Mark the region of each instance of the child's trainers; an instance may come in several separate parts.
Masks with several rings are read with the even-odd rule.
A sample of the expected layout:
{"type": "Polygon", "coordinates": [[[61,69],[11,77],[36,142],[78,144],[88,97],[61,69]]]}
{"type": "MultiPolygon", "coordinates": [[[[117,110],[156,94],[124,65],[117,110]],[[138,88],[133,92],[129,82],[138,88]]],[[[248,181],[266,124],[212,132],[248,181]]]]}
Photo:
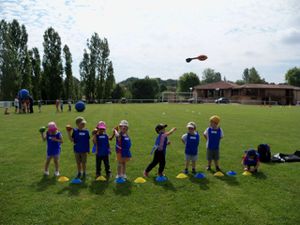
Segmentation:
{"type": "Polygon", "coordinates": [[[49,176],[49,171],[44,171],[44,175],[47,176],[49,176]]]}
{"type": "Polygon", "coordinates": [[[220,167],[218,166],[217,165],[216,170],[217,172],[221,171],[220,167]]]}
{"type": "Polygon", "coordinates": [[[149,177],[149,173],[147,171],[146,173],[146,169],[143,173],[144,178],[145,177],[149,177]]]}
{"type": "Polygon", "coordinates": [[[76,177],[76,178],[80,179],[81,177],[81,173],[79,171],[76,177]]]}
{"type": "Polygon", "coordinates": [[[59,171],[55,171],[54,175],[57,177],[60,176],[60,172],[59,171]]]}
{"type": "Polygon", "coordinates": [[[183,173],[187,175],[189,172],[187,168],[183,170],[183,173]]]}
{"type": "Polygon", "coordinates": [[[192,169],[192,174],[196,174],[197,173],[195,168],[192,169]]]}
{"type": "Polygon", "coordinates": [[[86,177],[86,172],[83,172],[82,177],[84,180],[86,177]]]}
{"type": "Polygon", "coordinates": [[[125,179],[127,179],[127,175],[125,174],[124,173],[122,177],[125,179]]]}
{"type": "Polygon", "coordinates": [[[211,166],[207,166],[206,169],[207,171],[211,171],[211,166]]]}

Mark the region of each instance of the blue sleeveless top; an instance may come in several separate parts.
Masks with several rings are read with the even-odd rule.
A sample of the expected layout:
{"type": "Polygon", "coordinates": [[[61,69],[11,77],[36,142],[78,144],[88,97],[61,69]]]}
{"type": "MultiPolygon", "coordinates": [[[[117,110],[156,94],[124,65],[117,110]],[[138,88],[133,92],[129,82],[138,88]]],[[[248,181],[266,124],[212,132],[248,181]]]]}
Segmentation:
{"type": "Polygon", "coordinates": [[[185,153],[189,155],[197,155],[198,153],[198,148],[200,140],[200,137],[197,131],[194,136],[189,133],[187,133],[186,145],[185,148],[185,153]]]}
{"type": "Polygon", "coordinates": [[[109,155],[110,151],[109,144],[109,139],[107,134],[103,134],[101,135],[96,135],[96,143],[98,147],[98,154],[96,155],[101,156],[105,156],[109,155]]]}
{"type": "Polygon", "coordinates": [[[59,155],[61,150],[61,143],[59,142],[53,141],[52,138],[56,138],[59,139],[61,138],[61,134],[62,133],[58,132],[55,134],[54,135],[50,134],[47,131],[46,135],[47,143],[47,154],[48,156],[52,156],[59,155]]]}
{"type": "Polygon", "coordinates": [[[72,137],[74,141],[74,150],[76,153],[80,153],[89,152],[90,150],[90,144],[89,140],[90,138],[89,131],[85,129],[83,130],[79,130],[78,128],[74,128],[73,130],[72,137]]]}

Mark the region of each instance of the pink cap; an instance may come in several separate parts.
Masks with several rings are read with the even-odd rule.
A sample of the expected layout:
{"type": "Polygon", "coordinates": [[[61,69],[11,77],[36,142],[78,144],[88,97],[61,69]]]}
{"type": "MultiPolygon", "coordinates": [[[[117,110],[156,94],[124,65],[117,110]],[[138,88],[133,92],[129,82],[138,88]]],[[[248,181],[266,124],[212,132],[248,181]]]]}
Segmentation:
{"type": "Polygon", "coordinates": [[[106,130],[106,126],[105,122],[101,121],[100,120],[97,126],[98,129],[102,129],[106,130]]]}
{"type": "Polygon", "coordinates": [[[48,125],[48,131],[50,132],[54,132],[58,130],[56,129],[58,129],[56,124],[54,123],[56,122],[49,122],[48,125]]]}

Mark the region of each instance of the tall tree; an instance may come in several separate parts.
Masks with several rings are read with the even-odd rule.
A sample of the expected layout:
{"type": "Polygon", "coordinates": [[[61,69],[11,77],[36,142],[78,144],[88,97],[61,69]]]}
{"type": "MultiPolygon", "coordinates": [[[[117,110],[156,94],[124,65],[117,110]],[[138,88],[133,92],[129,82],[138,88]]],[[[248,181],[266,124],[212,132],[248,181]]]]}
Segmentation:
{"type": "MultiPolygon", "coordinates": [[[[105,37],[104,39],[100,41],[100,57],[98,57],[98,73],[97,82],[98,80],[97,87],[97,96],[99,99],[106,98],[105,93],[105,80],[107,79],[108,73],[109,59],[108,59],[110,52],[107,39],[105,37]]],[[[106,90],[106,93],[110,92],[108,91],[110,90],[106,90]]],[[[111,64],[111,68],[112,70],[112,66],[111,64]]]]}
{"type": "Polygon", "coordinates": [[[288,84],[300,87],[300,68],[295,67],[293,68],[288,70],[285,75],[285,79],[288,83],[288,84]]]}
{"type": "Polygon", "coordinates": [[[104,94],[103,98],[106,99],[112,98],[111,97],[111,93],[112,93],[115,82],[113,66],[111,61],[108,63],[107,76],[105,83],[104,94]]]}
{"type": "Polygon", "coordinates": [[[77,100],[83,99],[82,98],[82,92],[83,94],[82,89],[81,82],[75,77],[73,77],[73,98],[77,100]]]}
{"type": "Polygon", "coordinates": [[[132,85],[131,89],[132,97],[136,99],[152,99],[156,98],[159,91],[159,86],[157,80],[153,79],[151,79],[148,77],[144,78],[146,79],[140,79],[134,82],[132,85]]]}
{"type": "Polygon", "coordinates": [[[200,82],[199,78],[196,73],[190,72],[189,73],[185,73],[181,76],[179,77],[178,86],[180,92],[189,92],[191,87],[192,89],[193,87],[200,84],[200,82]]]}
{"type": "Polygon", "coordinates": [[[262,83],[266,83],[266,81],[260,77],[260,76],[257,71],[253,66],[252,68],[248,69],[249,68],[244,69],[242,78],[245,83],[255,83],[259,84],[262,83]]]}
{"type": "Polygon", "coordinates": [[[45,83],[46,95],[47,99],[55,99],[60,98],[63,92],[63,69],[61,55],[61,39],[58,33],[51,27],[45,31],[44,36],[44,40],[43,44],[44,50],[43,63],[43,74],[45,83]]]}
{"type": "Polygon", "coordinates": [[[90,53],[89,56],[90,61],[89,64],[89,71],[90,81],[93,82],[93,93],[91,97],[88,99],[94,99],[95,97],[100,98],[100,94],[101,95],[103,91],[102,87],[99,91],[100,84],[99,86],[99,76],[97,76],[97,70],[99,63],[101,55],[100,54],[101,39],[97,33],[94,33],[91,38],[88,42],[87,45],[90,53]]]}
{"type": "Polygon", "coordinates": [[[65,89],[65,97],[73,99],[73,83],[72,66],[72,56],[70,52],[69,48],[66,44],[63,49],[65,61],[65,65],[64,69],[66,77],[65,80],[65,85],[64,83],[65,89]]]}
{"type": "Polygon", "coordinates": [[[85,48],[84,51],[83,58],[80,64],[80,74],[81,80],[83,84],[85,98],[89,100],[92,99],[94,99],[95,95],[95,73],[91,73],[90,58],[89,54],[87,52],[85,48]]]}
{"type": "Polygon", "coordinates": [[[41,99],[41,91],[42,87],[41,82],[41,61],[38,49],[36,48],[34,48],[30,51],[29,52],[32,69],[32,94],[35,100],[36,99],[41,99]]]}
{"type": "Polygon", "coordinates": [[[30,52],[29,53],[27,52],[24,62],[24,70],[22,74],[21,87],[27,89],[31,94],[32,92],[32,67],[31,63],[30,52]]]}
{"type": "Polygon", "coordinates": [[[117,84],[113,90],[111,96],[112,94],[112,99],[119,99],[124,96],[124,90],[120,84],[117,84]]]}
{"type": "Polygon", "coordinates": [[[208,68],[203,71],[202,79],[202,83],[207,84],[207,83],[211,83],[218,82],[222,80],[221,75],[219,72],[216,72],[212,69],[208,68]]]}

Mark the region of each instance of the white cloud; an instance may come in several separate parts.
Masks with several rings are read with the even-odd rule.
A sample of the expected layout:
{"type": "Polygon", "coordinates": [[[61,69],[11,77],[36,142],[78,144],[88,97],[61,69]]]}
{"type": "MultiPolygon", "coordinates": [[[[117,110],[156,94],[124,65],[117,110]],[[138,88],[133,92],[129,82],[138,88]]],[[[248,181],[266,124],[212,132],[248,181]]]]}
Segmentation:
{"type": "Polygon", "coordinates": [[[267,1],[251,0],[246,1],[236,0],[221,1],[217,0],[187,0],[183,1],[159,0],[148,1],[144,0],[73,0],[11,1],[0,0],[0,19],[11,20],[15,18],[26,25],[29,35],[29,46],[38,46],[42,54],[43,33],[50,26],[54,27],[59,33],[64,44],[68,44],[73,56],[73,73],[78,76],[78,66],[83,54],[83,50],[86,46],[86,39],[90,37],[93,32],[97,32],[101,37],[107,37],[110,45],[111,57],[114,64],[116,79],[119,81],[131,76],[143,77],[147,75],[165,78],[177,78],[184,72],[192,71],[200,75],[205,68],[210,67],[219,72],[228,79],[233,80],[240,79],[244,68],[254,66],[267,81],[283,82],[284,74],[290,67],[299,66],[300,56],[294,45],[299,43],[299,36],[300,18],[298,14],[300,10],[300,3],[296,0],[271,0],[267,1]],[[202,53],[208,55],[208,60],[204,62],[185,63],[185,57],[195,56],[202,53]]]}

